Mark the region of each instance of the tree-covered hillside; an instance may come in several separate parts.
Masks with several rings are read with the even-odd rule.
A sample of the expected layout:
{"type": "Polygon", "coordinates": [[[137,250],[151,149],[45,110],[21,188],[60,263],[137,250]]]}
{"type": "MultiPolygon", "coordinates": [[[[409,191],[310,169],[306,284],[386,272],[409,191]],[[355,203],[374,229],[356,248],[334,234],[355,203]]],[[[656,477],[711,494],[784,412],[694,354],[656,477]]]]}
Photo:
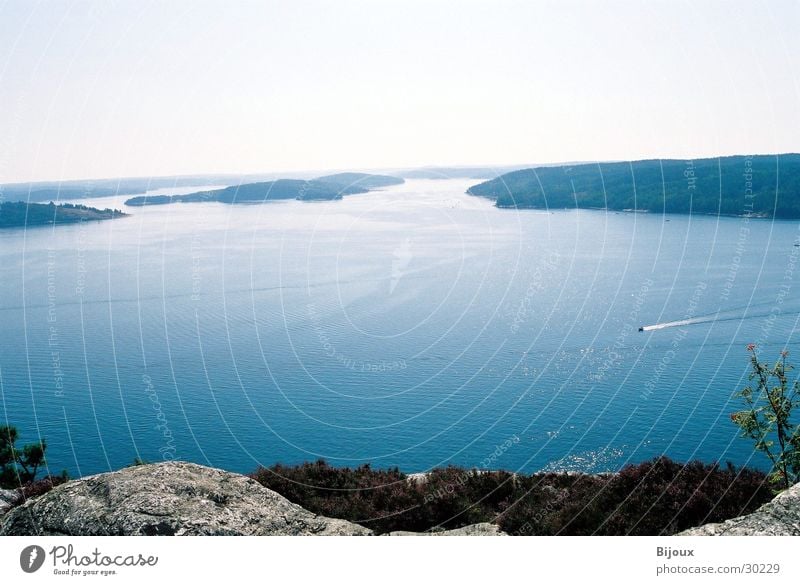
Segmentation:
{"type": "Polygon", "coordinates": [[[617,210],[634,210],[669,213],[692,213],[757,216],[790,219],[800,219],[800,154],[782,154],[777,155],[737,156],[691,160],[647,160],[630,162],[598,163],[528,169],[512,172],[469,188],[468,193],[495,199],[498,207],[537,208],[591,208],[617,210]]]}
{"type": "Polygon", "coordinates": [[[72,223],[110,219],[127,215],[119,211],[110,209],[102,210],[81,205],[66,204],[56,205],[52,203],[46,204],[18,202],[5,202],[0,205],[0,228],[33,226],[72,223]]]}

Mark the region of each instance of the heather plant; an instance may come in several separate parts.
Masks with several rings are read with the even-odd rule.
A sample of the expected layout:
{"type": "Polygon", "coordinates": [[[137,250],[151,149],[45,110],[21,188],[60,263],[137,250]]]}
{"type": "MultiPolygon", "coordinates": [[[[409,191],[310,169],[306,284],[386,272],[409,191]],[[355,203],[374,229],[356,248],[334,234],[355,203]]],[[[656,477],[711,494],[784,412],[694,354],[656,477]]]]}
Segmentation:
{"type": "Polygon", "coordinates": [[[416,488],[414,482],[396,468],[382,470],[366,465],[355,468],[329,466],[323,459],[315,462],[292,466],[277,464],[269,468],[259,468],[252,476],[258,482],[311,511],[325,516],[341,518],[360,523],[380,533],[398,529],[421,531],[429,528],[420,512],[423,496],[416,488]]]}
{"type": "Polygon", "coordinates": [[[624,535],[637,535],[670,534],[709,522],[719,522],[754,511],[757,506],[772,498],[763,473],[747,469],[738,469],[729,463],[724,469],[715,464],[705,464],[697,461],[681,464],[664,457],[659,457],[651,461],[624,467],[619,473],[609,477],[608,483],[595,502],[604,513],[605,517],[592,534],[624,535]]]}
{"type": "Polygon", "coordinates": [[[66,482],[69,478],[67,473],[64,471],[59,475],[52,475],[30,482],[17,489],[17,497],[12,506],[20,505],[27,500],[44,494],[50,491],[55,487],[66,482]]]}
{"type": "Polygon", "coordinates": [[[718,522],[753,511],[772,497],[765,474],[757,470],[728,468],[694,462],[682,465],[663,456],[650,461],[624,467],[619,473],[598,475],[555,473],[514,474],[503,471],[480,471],[452,466],[435,469],[422,476],[410,477],[395,469],[374,469],[367,465],[355,468],[338,468],[321,461],[294,466],[278,465],[257,470],[251,477],[309,510],[322,515],[350,520],[382,533],[397,530],[423,531],[455,528],[479,522],[497,522],[503,530],[514,535],[669,534],[707,522],[718,522]]]}
{"type": "Polygon", "coordinates": [[[789,373],[794,369],[787,361],[788,352],[783,351],[774,365],[760,362],[754,345],[750,344],[747,348],[750,354],[751,371],[749,375],[750,384],[735,394],[743,400],[745,408],[732,414],[731,419],[741,430],[741,435],[752,440],[756,450],[766,455],[772,466],[767,478],[776,491],[781,491],[800,481],[800,424],[793,422],[794,411],[800,404],[800,385],[797,380],[789,381],[789,373]]]}

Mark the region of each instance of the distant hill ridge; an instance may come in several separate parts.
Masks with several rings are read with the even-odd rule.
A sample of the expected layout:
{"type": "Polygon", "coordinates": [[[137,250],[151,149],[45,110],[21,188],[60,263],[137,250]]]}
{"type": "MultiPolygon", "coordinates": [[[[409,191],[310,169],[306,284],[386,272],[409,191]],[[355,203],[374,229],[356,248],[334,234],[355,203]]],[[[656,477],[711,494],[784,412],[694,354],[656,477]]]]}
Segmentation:
{"type": "Polygon", "coordinates": [[[231,186],[221,189],[178,195],[137,196],[127,200],[125,204],[131,206],[157,205],[181,202],[201,202],[214,201],[228,203],[257,202],[293,199],[306,201],[341,199],[344,195],[361,194],[376,188],[403,183],[403,179],[389,176],[360,173],[341,173],[310,180],[284,179],[231,186]]]}
{"type": "MultiPolygon", "coordinates": [[[[292,177],[285,173],[257,173],[253,174],[213,174],[146,177],[124,177],[108,179],[95,179],[10,183],[0,184],[0,200],[13,201],[24,201],[29,203],[114,196],[124,194],[135,195],[158,189],[172,189],[190,187],[201,187],[211,185],[241,185],[272,181],[292,177]]],[[[348,181],[348,185],[358,182],[365,177],[381,177],[381,175],[362,173],[340,173],[316,179],[338,184],[342,181],[348,181]]],[[[373,186],[363,183],[359,185],[366,188],[374,188],[404,182],[399,177],[386,177],[386,182],[378,181],[373,186]]],[[[312,177],[313,173],[301,173],[298,178],[305,179],[312,177]]]]}
{"type": "Polygon", "coordinates": [[[511,208],[560,209],[569,208],[647,211],[661,213],[691,213],[788,219],[800,219],[800,153],[772,155],[745,155],[689,160],[649,160],[540,167],[511,172],[469,188],[467,193],[494,199],[498,207],[511,208]]]}
{"type": "Polygon", "coordinates": [[[347,187],[357,186],[367,189],[375,189],[404,183],[404,179],[395,176],[371,174],[365,173],[346,172],[318,177],[315,181],[347,187]]]}
{"type": "Polygon", "coordinates": [[[233,181],[230,176],[205,175],[201,176],[158,177],[52,181],[21,183],[15,183],[0,185],[0,193],[6,201],[45,202],[74,199],[82,199],[113,196],[121,194],[131,194],[144,193],[150,190],[168,188],[200,186],[214,184],[223,184],[227,181],[233,181]]]}

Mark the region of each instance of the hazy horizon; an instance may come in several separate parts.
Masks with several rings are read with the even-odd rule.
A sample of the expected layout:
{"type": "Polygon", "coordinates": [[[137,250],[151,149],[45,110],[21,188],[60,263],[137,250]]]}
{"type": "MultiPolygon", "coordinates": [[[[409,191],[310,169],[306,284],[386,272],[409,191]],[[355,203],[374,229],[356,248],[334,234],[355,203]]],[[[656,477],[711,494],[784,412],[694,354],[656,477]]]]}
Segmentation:
{"type": "Polygon", "coordinates": [[[262,176],[266,177],[307,179],[329,174],[353,172],[358,173],[393,173],[399,174],[415,170],[435,170],[444,168],[463,169],[495,169],[500,170],[518,168],[534,168],[548,166],[564,166],[596,164],[606,164],[624,162],[635,162],[645,160],[694,160],[710,158],[722,158],[734,156],[780,156],[800,154],[800,148],[796,151],[774,152],[745,152],[725,153],[700,157],[685,157],[673,156],[651,157],[644,159],[577,160],[546,162],[492,164],[486,163],[436,165],[438,164],[426,164],[406,167],[392,166],[376,168],[353,167],[320,169],[272,170],[258,170],[242,172],[208,172],[153,174],[118,176],[65,177],[60,179],[39,179],[20,181],[11,181],[0,184],[6,186],[44,183],[67,183],[89,181],[133,180],[204,177],[235,177],[262,176]]]}
{"type": "Polygon", "coordinates": [[[335,3],[314,0],[297,4],[196,2],[151,3],[78,1],[37,4],[10,0],[0,8],[0,183],[211,174],[287,173],[317,170],[413,168],[428,166],[512,166],[580,161],[715,157],[736,154],[797,152],[800,132],[798,69],[800,6],[795,2],[694,4],[614,2],[600,5],[566,2],[463,2],[455,12],[446,2],[335,3]]]}

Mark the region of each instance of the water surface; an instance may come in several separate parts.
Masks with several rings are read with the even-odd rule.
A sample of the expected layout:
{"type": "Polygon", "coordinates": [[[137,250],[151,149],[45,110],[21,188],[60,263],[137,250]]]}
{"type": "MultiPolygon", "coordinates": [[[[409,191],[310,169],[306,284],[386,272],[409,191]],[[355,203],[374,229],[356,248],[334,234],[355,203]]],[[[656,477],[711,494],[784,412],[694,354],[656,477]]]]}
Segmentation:
{"type": "MultiPolygon", "coordinates": [[[[411,472],[449,463],[527,471],[546,468],[602,471],[665,453],[675,458],[764,465],[728,420],[737,403],[731,395],[747,381],[746,345],[754,341],[771,360],[785,347],[796,352],[798,223],[725,218],[575,211],[498,210],[488,201],[463,194],[473,180],[418,181],[329,203],[288,201],[247,205],[197,203],[127,209],[132,217],[112,221],[0,232],[0,375],[3,417],[20,428],[25,440],[46,436],[50,466],[78,475],[118,468],[137,457],[152,461],[173,457],[244,472],[280,461],[288,463],[324,458],[337,465],[397,466],[411,472]],[[640,326],[690,319],[692,324],[638,332],[640,326]]],[[[121,207],[123,196],[87,201],[97,207],[121,207]]]]}

